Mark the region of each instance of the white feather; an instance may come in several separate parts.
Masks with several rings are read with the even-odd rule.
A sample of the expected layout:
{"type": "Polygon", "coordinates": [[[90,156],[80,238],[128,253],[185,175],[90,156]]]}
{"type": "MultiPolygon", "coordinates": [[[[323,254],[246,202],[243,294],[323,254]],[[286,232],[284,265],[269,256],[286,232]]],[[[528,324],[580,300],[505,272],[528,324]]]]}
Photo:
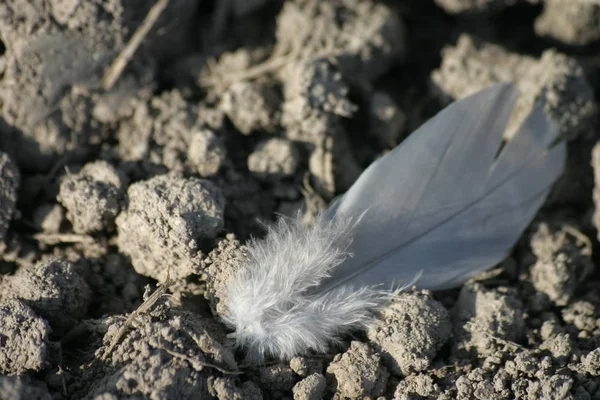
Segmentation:
{"type": "Polygon", "coordinates": [[[535,215],[557,178],[563,173],[566,156],[566,144],[562,141],[550,148],[558,135],[558,126],[550,121],[540,107],[535,108],[499,154],[503,134],[517,96],[514,85],[498,84],[453,103],[411,135],[406,141],[368,168],[348,191],[328,212],[330,218],[351,218],[355,215],[365,215],[352,232],[354,257],[339,265],[330,278],[321,283],[319,290],[326,291],[344,284],[367,285],[386,283],[393,279],[404,282],[412,279],[417,272],[423,271],[417,285],[423,289],[438,290],[457,286],[477,272],[495,265],[504,259],[535,215]]]}
{"type": "Polygon", "coordinates": [[[333,269],[351,255],[348,251],[351,241],[349,233],[356,222],[349,219],[328,220],[320,216],[311,227],[303,225],[299,217],[295,219],[280,218],[274,226],[270,227],[264,240],[254,240],[248,244],[249,261],[231,283],[227,299],[228,313],[224,319],[236,328],[235,336],[239,345],[248,348],[248,360],[261,361],[266,355],[285,359],[313,350],[324,352],[339,335],[364,324],[371,318],[370,310],[384,302],[389,293],[371,287],[353,288],[345,286],[320,294],[312,293],[322,280],[330,275],[333,269]]]}
{"type": "Polygon", "coordinates": [[[350,189],[310,226],[303,225],[299,219],[281,219],[268,231],[266,239],[249,242],[249,261],[232,280],[227,297],[228,312],[224,319],[235,329],[238,345],[245,347],[251,360],[261,361],[266,355],[286,359],[311,350],[323,352],[345,332],[369,322],[372,311],[384,303],[398,284],[407,284],[419,276],[418,286],[435,290],[458,285],[476,272],[494,265],[505,257],[542,204],[552,185],[564,168],[566,149],[564,142],[551,146],[557,138],[558,130],[539,107],[535,108],[512,139],[499,151],[503,133],[518,93],[511,84],[498,84],[452,104],[414,133],[398,147],[371,165],[350,189]]]}

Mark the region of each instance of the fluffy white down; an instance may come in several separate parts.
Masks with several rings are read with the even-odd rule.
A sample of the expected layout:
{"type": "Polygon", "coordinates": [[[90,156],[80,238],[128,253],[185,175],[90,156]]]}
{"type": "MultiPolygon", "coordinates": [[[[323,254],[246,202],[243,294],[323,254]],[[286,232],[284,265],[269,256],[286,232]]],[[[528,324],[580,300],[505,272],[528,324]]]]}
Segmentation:
{"type": "Polygon", "coordinates": [[[285,359],[310,351],[325,352],[334,341],[339,340],[339,335],[368,322],[372,317],[371,310],[385,302],[389,294],[371,287],[357,288],[341,287],[322,294],[315,294],[313,290],[338,265],[350,254],[351,239],[349,233],[355,225],[354,221],[329,220],[320,216],[312,226],[303,225],[299,219],[280,218],[276,224],[268,228],[267,238],[249,242],[249,261],[239,271],[230,284],[227,299],[228,314],[224,318],[235,330],[237,344],[247,349],[248,361],[261,362],[266,356],[285,359]]]}

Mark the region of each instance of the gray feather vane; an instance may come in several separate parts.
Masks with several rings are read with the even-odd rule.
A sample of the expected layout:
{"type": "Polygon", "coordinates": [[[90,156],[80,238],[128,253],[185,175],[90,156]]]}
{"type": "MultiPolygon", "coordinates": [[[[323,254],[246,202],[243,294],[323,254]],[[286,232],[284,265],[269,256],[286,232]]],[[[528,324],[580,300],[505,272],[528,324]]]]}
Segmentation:
{"type": "Polygon", "coordinates": [[[267,356],[285,359],[311,351],[324,352],[346,332],[369,323],[375,310],[386,302],[395,290],[413,282],[420,288],[434,290],[456,287],[473,275],[502,261],[508,254],[543,203],[556,179],[562,174],[566,158],[566,144],[558,138],[559,128],[538,105],[534,108],[511,139],[502,146],[504,132],[518,94],[513,84],[497,84],[451,104],[417,130],[396,148],[370,165],[348,191],[336,201],[310,226],[303,225],[299,219],[281,219],[269,229],[264,239],[248,243],[249,259],[233,278],[229,286],[225,319],[234,329],[238,345],[246,347],[249,360],[260,361],[267,356]]]}

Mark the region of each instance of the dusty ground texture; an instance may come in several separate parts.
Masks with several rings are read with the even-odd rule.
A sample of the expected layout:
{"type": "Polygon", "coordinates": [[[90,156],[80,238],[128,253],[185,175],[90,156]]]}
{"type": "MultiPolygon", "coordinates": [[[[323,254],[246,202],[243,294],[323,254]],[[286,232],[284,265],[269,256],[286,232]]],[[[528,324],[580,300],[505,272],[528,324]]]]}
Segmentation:
{"type": "Polygon", "coordinates": [[[600,399],[600,273],[597,267],[600,223],[600,153],[596,94],[600,89],[600,3],[590,0],[442,0],[412,1],[338,0],[170,1],[111,90],[102,89],[100,79],[154,4],[154,0],[0,1],[0,399],[318,399],[322,398],[435,399],[600,399]],[[538,101],[558,121],[569,146],[568,166],[547,202],[512,253],[501,265],[456,289],[440,293],[408,290],[379,312],[375,324],[348,337],[328,354],[313,354],[264,365],[247,365],[222,321],[227,283],[247,257],[245,242],[251,237],[264,235],[263,223],[304,210],[307,223],[337,195],[344,192],[373,160],[397,144],[450,101],[497,82],[513,80],[522,92],[509,126],[515,127],[538,101]]]}

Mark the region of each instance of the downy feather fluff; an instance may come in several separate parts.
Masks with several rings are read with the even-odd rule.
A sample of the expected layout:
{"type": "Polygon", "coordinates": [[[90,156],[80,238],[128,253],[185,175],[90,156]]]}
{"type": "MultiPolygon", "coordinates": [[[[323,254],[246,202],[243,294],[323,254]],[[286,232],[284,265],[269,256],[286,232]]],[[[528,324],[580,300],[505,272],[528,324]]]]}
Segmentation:
{"type": "Polygon", "coordinates": [[[323,352],[344,333],[368,323],[374,310],[382,305],[399,286],[413,282],[420,288],[436,290],[457,286],[476,273],[500,262],[507,255],[544,201],[556,179],[563,173],[567,146],[558,137],[558,129],[539,106],[535,107],[512,138],[501,149],[503,134],[518,94],[512,84],[498,84],[451,104],[410,136],[396,148],[369,166],[350,189],[336,201],[310,226],[303,225],[299,219],[280,218],[263,239],[249,242],[249,260],[238,272],[229,286],[225,319],[234,329],[238,345],[247,348],[249,360],[260,361],[267,356],[285,359],[311,351],[323,352]]]}

